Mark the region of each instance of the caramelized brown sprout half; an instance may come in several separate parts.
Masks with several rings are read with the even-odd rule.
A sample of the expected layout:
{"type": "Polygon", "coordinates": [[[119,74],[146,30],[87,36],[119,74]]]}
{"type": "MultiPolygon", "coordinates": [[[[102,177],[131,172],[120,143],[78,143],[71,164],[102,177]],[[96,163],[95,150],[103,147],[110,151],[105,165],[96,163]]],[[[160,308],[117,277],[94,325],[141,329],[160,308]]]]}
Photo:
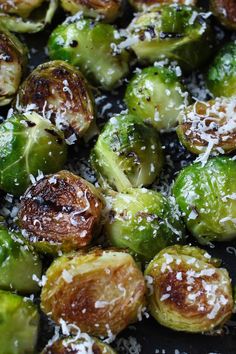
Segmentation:
{"type": "Polygon", "coordinates": [[[134,7],[134,9],[141,11],[148,7],[155,5],[170,4],[177,4],[186,5],[190,5],[194,6],[196,4],[197,0],[129,0],[130,4],[134,7]]]}
{"type": "Polygon", "coordinates": [[[224,325],[231,315],[233,308],[233,302],[231,282],[227,270],[223,268],[219,268],[219,261],[213,258],[205,251],[195,247],[177,245],[162,250],[151,262],[148,266],[145,272],[146,278],[150,288],[149,301],[150,311],[160,324],[175,330],[190,332],[205,332],[224,325]]]}
{"type": "Polygon", "coordinates": [[[91,337],[86,334],[82,333],[81,332],[79,340],[74,337],[69,337],[62,339],[60,339],[45,348],[41,354],[83,354],[87,353],[94,354],[117,354],[111,347],[99,340],[91,337]]]}
{"type": "Polygon", "coordinates": [[[52,61],[40,65],[33,71],[20,87],[18,100],[16,102],[16,109],[23,112],[29,109],[33,110],[42,115],[42,114],[56,124],[59,129],[70,129],[80,136],[85,134],[94,120],[94,100],[88,84],[86,80],[80,72],[80,71],[63,61],[52,61]]]}
{"type": "Polygon", "coordinates": [[[217,98],[208,102],[204,102],[198,101],[194,103],[194,105],[187,107],[186,110],[179,115],[179,125],[177,128],[177,133],[182,144],[191,152],[197,154],[214,151],[221,153],[225,153],[230,152],[236,149],[236,97],[228,99],[224,98],[217,98]]]}
{"type": "Polygon", "coordinates": [[[50,23],[58,6],[58,0],[0,0],[0,23],[5,27],[11,31],[16,32],[29,33],[33,32],[37,32],[43,29],[46,24],[50,23]]]}
{"type": "Polygon", "coordinates": [[[26,66],[27,60],[27,48],[12,34],[4,28],[0,26],[0,106],[3,106],[9,104],[15,95],[17,91],[24,71],[26,66]]]}
{"type": "Polygon", "coordinates": [[[61,171],[59,173],[45,177],[29,188],[21,199],[21,208],[19,214],[19,222],[22,229],[26,230],[30,239],[40,251],[53,253],[59,250],[68,251],[85,247],[92,241],[94,236],[98,233],[101,214],[103,207],[103,203],[101,195],[91,184],[80,177],[73,174],[68,171],[61,171]]]}
{"type": "Polygon", "coordinates": [[[221,24],[230,29],[235,30],[236,28],[236,4],[235,0],[210,0],[210,6],[211,10],[216,17],[218,18],[221,23],[221,24]]]}
{"type": "Polygon", "coordinates": [[[123,3],[123,0],[61,0],[61,5],[64,9],[72,14],[75,14],[80,11],[86,16],[91,17],[95,17],[99,16],[102,19],[108,22],[113,22],[117,18],[121,11],[123,3]]]}
{"type": "Polygon", "coordinates": [[[42,310],[52,318],[55,322],[59,323],[63,320],[79,327],[81,331],[95,336],[104,337],[114,335],[120,332],[131,323],[135,322],[140,315],[145,302],[144,298],[146,289],[143,275],[130,255],[124,252],[96,249],[86,254],[73,254],[65,255],[56,259],[49,268],[46,274],[47,280],[42,290],[41,297],[41,304],[42,310]]]}

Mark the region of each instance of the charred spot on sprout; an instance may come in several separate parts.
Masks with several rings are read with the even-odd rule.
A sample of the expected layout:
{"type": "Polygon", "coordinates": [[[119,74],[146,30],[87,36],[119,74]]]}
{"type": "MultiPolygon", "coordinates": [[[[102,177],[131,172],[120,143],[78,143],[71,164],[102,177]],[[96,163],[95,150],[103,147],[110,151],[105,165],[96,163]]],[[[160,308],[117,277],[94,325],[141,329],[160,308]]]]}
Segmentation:
{"type": "Polygon", "coordinates": [[[236,238],[236,225],[235,221],[236,217],[235,211],[236,201],[236,187],[235,183],[236,173],[236,161],[230,158],[224,157],[217,157],[211,159],[203,164],[196,163],[183,169],[178,176],[173,187],[173,192],[180,209],[182,211],[185,222],[189,230],[197,239],[200,243],[205,244],[211,241],[226,241],[236,238]]]}
{"type": "Polygon", "coordinates": [[[233,0],[210,0],[210,8],[213,13],[218,19],[222,25],[232,30],[236,30],[236,10],[235,1],[233,0]]]}
{"type": "Polygon", "coordinates": [[[78,253],[67,255],[57,258],[49,268],[46,274],[47,281],[42,290],[41,297],[41,306],[43,311],[51,316],[54,321],[58,322],[61,318],[65,321],[77,325],[82,331],[92,335],[106,337],[109,333],[115,335],[125,328],[129,324],[136,321],[140,310],[145,304],[145,293],[146,289],[143,275],[130,255],[124,252],[109,250],[106,251],[97,249],[86,253],[78,253]]]}
{"type": "Polygon", "coordinates": [[[215,260],[205,251],[195,247],[175,245],[167,248],[161,251],[150,263],[145,272],[145,276],[152,278],[152,290],[149,296],[149,308],[151,313],[158,322],[165,326],[178,331],[195,332],[206,332],[223,326],[230,317],[233,309],[233,302],[231,280],[226,269],[219,268],[219,263],[215,260]]]}
{"type": "Polygon", "coordinates": [[[91,184],[79,177],[67,171],[62,171],[57,174],[45,177],[27,190],[21,201],[21,208],[19,214],[19,220],[21,227],[27,231],[31,240],[39,250],[48,251],[54,252],[60,249],[67,250],[82,248],[88,245],[99,231],[100,225],[101,214],[103,207],[102,197],[99,193],[91,184]]]}

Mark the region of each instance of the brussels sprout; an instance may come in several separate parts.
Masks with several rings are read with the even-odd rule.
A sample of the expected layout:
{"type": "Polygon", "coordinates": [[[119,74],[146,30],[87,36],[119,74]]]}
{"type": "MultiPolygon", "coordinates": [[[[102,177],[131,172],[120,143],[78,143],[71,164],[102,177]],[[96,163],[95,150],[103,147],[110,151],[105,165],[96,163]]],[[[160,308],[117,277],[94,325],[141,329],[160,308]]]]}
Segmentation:
{"type": "Polygon", "coordinates": [[[87,82],[80,72],[70,65],[62,61],[52,61],[38,66],[29,76],[22,85],[19,91],[19,99],[16,103],[16,107],[22,111],[26,110],[33,105],[33,110],[45,115],[60,128],[65,129],[69,127],[74,130],[77,135],[82,135],[87,131],[94,119],[94,102],[93,97],[87,82]]]}
{"type": "Polygon", "coordinates": [[[206,18],[206,14],[202,13],[192,7],[181,5],[164,5],[161,7],[155,7],[146,12],[137,15],[128,27],[128,31],[130,34],[131,47],[134,51],[140,61],[146,63],[152,63],[164,57],[178,62],[186,71],[190,71],[202,65],[210,57],[212,46],[212,35],[211,28],[206,18]]]}
{"type": "Polygon", "coordinates": [[[47,280],[42,289],[41,298],[41,308],[47,314],[57,323],[62,319],[67,322],[78,326],[82,332],[86,332],[91,335],[102,337],[109,335],[118,333],[131,323],[137,320],[138,314],[140,314],[142,307],[145,303],[145,293],[146,289],[143,275],[130,255],[124,252],[96,249],[88,253],[80,254],[71,254],[60,257],[55,260],[49,268],[46,274],[47,280]]]}
{"type": "Polygon", "coordinates": [[[105,188],[109,186],[112,188],[122,192],[132,187],[139,187],[151,184],[158,176],[162,167],[163,161],[163,155],[157,132],[152,127],[147,125],[140,118],[130,115],[120,115],[110,119],[103,131],[100,135],[96,144],[91,153],[91,162],[93,167],[97,174],[100,184],[105,188]]]}
{"type": "Polygon", "coordinates": [[[120,13],[123,4],[123,0],[85,0],[87,1],[81,0],[61,0],[61,4],[64,9],[72,14],[77,14],[80,10],[85,16],[92,17],[96,17],[98,16],[105,20],[105,21],[110,22],[114,21],[120,13]]]}
{"type": "Polygon", "coordinates": [[[109,90],[118,84],[119,80],[123,78],[129,71],[129,53],[125,50],[118,51],[117,46],[122,40],[119,34],[112,25],[102,23],[98,23],[88,19],[81,19],[74,23],[65,23],[57,27],[50,36],[48,46],[50,58],[55,59],[61,59],[67,61],[71,64],[79,67],[80,69],[86,76],[104,89],[109,90]]]}
{"type": "Polygon", "coordinates": [[[214,96],[223,96],[227,97],[236,96],[236,40],[225,45],[218,54],[215,58],[212,64],[209,69],[207,76],[207,83],[208,87],[214,96]]]}
{"type": "Polygon", "coordinates": [[[192,6],[196,4],[197,0],[129,0],[129,3],[137,10],[144,10],[148,7],[155,5],[170,4],[179,4],[188,5],[192,5],[192,6]]]}
{"type": "Polygon", "coordinates": [[[214,15],[218,18],[221,23],[221,24],[230,29],[235,30],[236,30],[236,11],[235,0],[210,0],[210,8],[214,15]]]}
{"type": "Polygon", "coordinates": [[[201,244],[211,241],[226,241],[236,237],[236,183],[236,161],[226,157],[218,157],[209,160],[204,166],[200,164],[194,164],[183,169],[180,173],[176,180],[173,188],[173,192],[176,198],[177,203],[184,214],[184,218],[188,228],[201,244]]]}
{"type": "Polygon", "coordinates": [[[186,91],[179,81],[174,71],[168,68],[161,67],[157,68],[153,67],[143,69],[140,73],[136,74],[129,84],[126,91],[125,99],[128,109],[134,114],[149,122],[156,128],[159,130],[164,129],[169,129],[173,127],[177,124],[177,116],[180,111],[188,102],[188,95],[186,91]]]}
{"type": "Polygon", "coordinates": [[[22,194],[26,189],[30,183],[30,174],[37,175],[39,170],[45,173],[55,172],[62,167],[66,159],[66,145],[63,140],[63,135],[47,120],[35,113],[25,113],[24,115],[18,114],[11,117],[0,125],[0,188],[9,193],[16,195],[22,194]]]}
{"type": "Polygon", "coordinates": [[[58,340],[52,344],[46,347],[41,354],[65,354],[69,353],[73,354],[82,354],[86,353],[97,354],[117,354],[112,348],[101,341],[95,338],[90,337],[86,334],[81,334],[79,339],[76,339],[76,337],[70,337],[58,340]]]}
{"type": "Polygon", "coordinates": [[[3,26],[9,30],[14,32],[29,33],[37,32],[43,29],[46,24],[50,23],[58,6],[58,0],[6,0],[0,0],[0,22],[3,26]]]}
{"type": "Polygon", "coordinates": [[[0,26],[0,80],[1,84],[0,89],[0,106],[6,105],[10,103],[17,91],[27,62],[27,49],[15,36],[5,29],[0,26]]]}
{"type": "Polygon", "coordinates": [[[111,244],[116,247],[125,248],[129,249],[134,255],[138,255],[141,260],[150,260],[162,249],[170,245],[184,241],[184,230],[183,225],[180,219],[180,213],[177,213],[170,201],[157,192],[145,189],[131,189],[125,194],[116,194],[111,201],[111,205],[110,216],[105,225],[105,231],[111,244]]]}
{"type": "Polygon", "coordinates": [[[35,347],[37,339],[37,335],[39,322],[39,314],[36,306],[30,301],[20,296],[3,291],[0,290],[0,319],[1,317],[0,326],[0,343],[1,353],[8,354],[31,354],[35,353],[35,347]]]}
{"type": "Polygon", "coordinates": [[[181,142],[187,149],[193,153],[199,154],[214,151],[226,153],[236,149],[236,98],[230,99],[219,98],[206,102],[196,101],[193,105],[189,107],[179,115],[179,125],[177,128],[177,133],[181,142]]]}
{"type": "Polygon", "coordinates": [[[0,221],[0,289],[7,290],[16,290],[24,294],[29,293],[35,292],[39,290],[37,283],[33,280],[33,276],[36,276],[37,278],[41,278],[42,265],[40,259],[29,245],[25,241],[23,237],[18,233],[8,230],[0,221]]]}
{"type": "Polygon", "coordinates": [[[100,194],[90,183],[80,177],[73,174],[68,171],[61,171],[59,173],[45,177],[29,188],[21,199],[21,208],[19,214],[19,220],[20,226],[28,232],[31,240],[37,249],[47,252],[54,252],[60,249],[67,251],[84,247],[88,245],[100,230],[99,224],[104,203],[100,194]]]}
{"type": "Polygon", "coordinates": [[[178,331],[195,332],[206,332],[223,325],[228,320],[232,313],[233,307],[233,302],[231,282],[227,270],[223,268],[219,268],[219,263],[206,252],[196,247],[184,246],[177,246],[177,245],[162,250],[151,262],[146,269],[145,274],[148,282],[152,284],[152,290],[149,296],[149,308],[151,313],[158,322],[165,326],[178,331]]]}

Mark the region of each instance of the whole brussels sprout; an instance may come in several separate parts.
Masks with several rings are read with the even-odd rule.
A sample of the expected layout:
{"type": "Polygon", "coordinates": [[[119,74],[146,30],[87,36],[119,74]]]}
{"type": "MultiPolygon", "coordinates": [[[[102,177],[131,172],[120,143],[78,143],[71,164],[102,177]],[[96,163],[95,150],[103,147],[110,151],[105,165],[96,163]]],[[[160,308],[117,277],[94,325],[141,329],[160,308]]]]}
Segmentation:
{"type": "Polygon", "coordinates": [[[78,339],[71,337],[60,339],[45,348],[41,354],[74,354],[82,354],[86,353],[95,354],[117,354],[111,347],[99,340],[95,338],[90,337],[86,334],[81,334],[80,339],[78,339]]]}
{"type": "Polygon", "coordinates": [[[178,331],[195,332],[206,332],[225,324],[232,314],[233,306],[233,302],[231,280],[226,269],[220,268],[218,262],[214,259],[206,252],[196,247],[184,246],[177,246],[177,245],[162,250],[151,262],[148,266],[145,272],[146,279],[152,286],[152,290],[149,295],[149,308],[154,318],[160,323],[165,326],[178,331]]]}
{"type": "Polygon", "coordinates": [[[209,89],[214,96],[223,96],[227,97],[236,96],[236,40],[225,45],[218,54],[215,58],[212,64],[209,69],[207,76],[207,84],[209,89]]]}
{"type": "Polygon", "coordinates": [[[85,16],[92,17],[96,17],[98,16],[105,20],[105,21],[110,22],[114,21],[120,13],[123,4],[123,0],[89,0],[83,1],[85,0],[61,0],[61,5],[64,9],[64,10],[68,11],[72,14],[77,14],[80,10],[85,16]]]}
{"type": "Polygon", "coordinates": [[[182,5],[162,5],[164,6],[152,8],[146,12],[137,15],[128,27],[128,31],[130,35],[130,39],[131,47],[141,62],[148,63],[152,63],[160,59],[167,58],[170,60],[178,62],[185,71],[190,71],[204,64],[210,56],[212,47],[212,31],[207,19],[207,15],[189,6],[182,5]]]}
{"type": "Polygon", "coordinates": [[[176,180],[173,188],[173,192],[180,209],[183,213],[185,221],[189,230],[197,238],[199,242],[203,244],[209,241],[225,241],[236,238],[236,183],[236,161],[230,158],[224,157],[218,157],[209,160],[204,166],[200,164],[194,164],[183,169],[180,173],[176,180]]]}
{"type": "Polygon", "coordinates": [[[0,89],[0,106],[3,106],[9,104],[15,95],[17,91],[24,71],[26,66],[27,60],[27,49],[15,36],[5,29],[0,26],[0,80],[1,84],[0,89]]]}
{"type": "Polygon", "coordinates": [[[210,0],[210,8],[214,15],[218,18],[222,25],[230,29],[235,30],[236,30],[236,11],[235,0],[210,0]]]}
{"type": "Polygon", "coordinates": [[[59,173],[45,177],[29,188],[21,199],[21,208],[19,214],[19,222],[21,227],[29,233],[29,238],[33,243],[35,247],[44,252],[54,252],[60,250],[68,251],[84,247],[88,245],[96,234],[100,231],[100,222],[103,205],[102,197],[98,191],[87,181],[67,171],[60,171],[59,173]]]}
{"type": "Polygon", "coordinates": [[[35,113],[25,113],[24,115],[18,114],[3,122],[0,126],[0,189],[15,195],[22,195],[30,183],[30,175],[37,175],[39,170],[45,173],[55,172],[62,167],[66,159],[66,144],[64,143],[62,133],[58,130],[47,120],[35,113]]]}
{"type": "Polygon", "coordinates": [[[181,112],[179,116],[179,125],[177,128],[177,134],[182,144],[191,152],[197,154],[206,153],[209,149],[209,153],[213,151],[223,153],[231,152],[236,149],[236,97],[231,99],[219,98],[206,102],[196,101],[193,105],[186,108],[186,110],[181,112]]]}
{"type": "Polygon", "coordinates": [[[0,344],[1,352],[5,354],[31,354],[35,353],[35,348],[37,339],[39,320],[39,314],[36,306],[30,301],[20,296],[4,291],[0,291],[0,319],[1,317],[0,326],[0,344]]]}
{"type": "Polygon", "coordinates": [[[68,323],[74,324],[79,327],[81,331],[95,336],[104,337],[110,334],[117,334],[130,324],[136,321],[145,302],[145,293],[146,289],[143,275],[133,259],[128,253],[116,251],[96,249],[88,253],[74,254],[65,255],[56,259],[49,268],[46,274],[47,280],[42,289],[41,298],[41,308],[47,314],[57,323],[62,319],[68,323]]]}
{"type": "Polygon", "coordinates": [[[50,23],[58,6],[58,0],[0,0],[0,22],[3,26],[9,30],[14,32],[29,33],[37,32],[43,29],[46,24],[50,23]]]}
{"type": "Polygon", "coordinates": [[[38,284],[33,280],[33,276],[36,276],[37,278],[41,278],[42,267],[41,260],[29,245],[25,241],[22,235],[16,232],[7,229],[1,221],[0,224],[0,289],[7,290],[15,290],[23,294],[35,292],[39,290],[38,284]]]}
{"type": "Polygon", "coordinates": [[[105,231],[112,246],[129,249],[133,255],[138,255],[139,259],[149,261],[162,249],[173,244],[183,242],[185,233],[179,212],[177,214],[173,204],[158,192],[145,189],[131,189],[125,194],[117,194],[110,200],[111,208],[108,220],[105,225],[105,231]]]}
{"type": "Polygon", "coordinates": [[[129,0],[129,3],[137,10],[142,11],[140,10],[145,10],[146,8],[154,5],[171,4],[176,4],[191,5],[195,5],[197,1],[195,0],[129,0]]]}
{"type": "Polygon", "coordinates": [[[51,59],[61,59],[67,61],[71,64],[79,67],[86,77],[94,82],[106,90],[110,90],[119,83],[119,81],[129,72],[129,53],[125,50],[119,51],[117,47],[122,40],[119,34],[112,25],[95,22],[89,19],[80,19],[73,23],[65,23],[57,27],[52,33],[49,39],[48,47],[49,51],[49,55],[51,59]]]}
{"type": "Polygon", "coordinates": [[[81,73],[72,66],[62,61],[52,61],[40,65],[33,71],[20,87],[18,99],[15,106],[22,111],[26,110],[33,105],[33,110],[42,115],[43,114],[53,122],[55,122],[58,128],[66,129],[71,128],[77,134],[81,136],[87,131],[94,120],[95,111],[94,106],[94,100],[87,82],[81,73]]]}
{"type": "Polygon", "coordinates": [[[162,67],[150,67],[144,69],[139,73],[137,73],[128,85],[125,96],[125,100],[128,108],[131,113],[147,121],[159,130],[173,128],[177,123],[177,117],[182,108],[188,103],[188,94],[181,83],[179,81],[175,72],[168,68],[162,67]]]}
{"type": "Polygon", "coordinates": [[[147,125],[139,118],[129,114],[127,115],[119,115],[112,118],[105,126],[103,131],[100,135],[93,149],[90,157],[92,166],[97,174],[100,184],[105,188],[109,186],[121,192],[133,187],[139,187],[151,184],[158,176],[162,167],[163,161],[163,155],[157,132],[152,127],[147,125]]]}

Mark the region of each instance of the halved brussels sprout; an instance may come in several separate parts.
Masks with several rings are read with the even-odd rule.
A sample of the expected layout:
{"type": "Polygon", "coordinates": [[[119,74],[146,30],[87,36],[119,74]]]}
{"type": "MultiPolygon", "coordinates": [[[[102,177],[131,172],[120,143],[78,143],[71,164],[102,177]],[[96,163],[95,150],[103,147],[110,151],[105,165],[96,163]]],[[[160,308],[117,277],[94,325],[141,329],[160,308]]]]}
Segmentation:
{"type": "Polygon", "coordinates": [[[117,334],[130,324],[137,320],[139,314],[145,303],[145,293],[146,289],[143,275],[130,255],[124,252],[97,249],[88,253],[80,254],[76,253],[63,256],[56,259],[49,268],[46,274],[47,280],[42,289],[41,298],[41,308],[47,314],[57,323],[62,319],[68,323],[74,324],[79,327],[81,331],[95,336],[104,337],[117,334]]]}
{"type": "Polygon", "coordinates": [[[152,127],[145,124],[142,120],[137,117],[128,114],[126,115],[119,115],[112,118],[105,126],[103,131],[100,135],[93,149],[90,157],[92,166],[96,173],[100,184],[105,188],[110,187],[122,192],[132,187],[140,187],[151,184],[158,176],[162,167],[163,161],[163,154],[159,139],[158,134],[152,127]]]}
{"type": "Polygon", "coordinates": [[[211,54],[212,48],[212,31],[207,19],[208,15],[203,13],[196,9],[189,6],[179,5],[164,5],[160,7],[154,7],[147,11],[136,16],[128,27],[128,31],[130,35],[130,39],[131,47],[134,51],[140,61],[146,63],[152,63],[160,59],[167,58],[173,61],[177,61],[185,71],[190,71],[204,64],[211,54]]]}
{"type": "Polygon", "coordinates": [[[80,177],[75,175],[68,171],[60,171],[59,173],[45,177],[29,188],[21,199],[21,208],[19,214],[19,225],[29,233],[29,238],[33,243],[36,248],[45,252],[54,252],[60,249],[67,251],[84,247],[89,244],[100,229],[100,222],[103,205],[102,197],[98,191],[88,182],[80,177]]]}
{"type": "Polygon", "coordinates": [[[39,171],[46,173],[55,172],[61,169],[66,159],[67,152],[66,145],[63,139],[63,134],[58,130],[47,120],[35,113],[27,113],[23,114],[17,114],[5,121],[0,126],[0,188],[6,192],[16,195],[22,195],[30,183],[30,175],[37,175],[39,171]]]}
{"type": "Polygon", "coordinates": [[[77,14],[80,10],[85,16],[92,17],[100,17],[107,22],[111,22],[115,20],[118,16],[120,14],[123,3],[123,0],[85,0],[87,1],[81,0],[61,0],[61,5],[64,9],[64,10],[68,11],[72,14],[77,14]]]}
{"type": "Polygon", "coordinates": [[[188,5],[192,5],[192,6],[196,4],[197,0],[129,0],[129,3],[137,10],[142,11],[140,10],[145,10],[146,8],[154,5],[171,4],[179,4],[188,5]]]}
{"type": "Polygon", "coordinates": [[[52,19],[58,6],[58,0],[0,0],[0,22],[4,27],[13,32],[28,33],[32,33],[37,32],[43,29],[52,19]]]}
{"type": "Polygon", "coordinates": [[[214,15],[218,18],[221,23],[221,24],[230,29],[235,30],[236,30],[236,7],[235,0],[210,0],[210,8],[214,15]]]}
{"type": "Polygon", "coordinates": [[[0,319],[1,317],[0,326],[0,347],[2,353],[17,354],[30,354],[35,353],[35,348],[37,339],[39,322],[39,314],[36,306],[30,301],[20,296],[4,291],[0,290],[0,319]]]}
{"type": "Polygon", "coordinates": [[[179,116],[179,125],[177,128],[177,133],[181,142],[187,149],[193,153],[198,154],[215,151],[221,153],[225,153],[230,152],[236,149],[236,97],[231,99],[219,98],[207,102],[197,101],[191,106],[187,107],[185,111],[181,112],[179,116]]]}
{"type": "Polygon", "coordinates": [[[24,71],[27,63],[27,49],[25,45],[18,40],[15,36],[5,29],[0,26],[0,83],[1,81],[0,90],[0,106],[3,106],[9,104],[15,95],[17,91],[24,71]]]}
{"type": "Polygon", "coordinates": [[[231,280],[226,269],[220,268],[218,262],[214,259],[206,252],[196,247],[184,246],[177,246],[177,245],[162,250],[151,262],[146,269],[145,274],[152,283],[153,288],[149,296],[149,308],[151,313],[158,322],[165,326],[178,331],[195,332],[206,332],[218,327],[223,326],[232,314],[233,306],[233,302],[231,280]]]}
{"type": "Polygon", "coordinates": [[[41,354],[65,354],[69,353],[73,354],[83,354],[87,353],[94,354],[117,354],[111,347],[99,340],[95,338],[90,337],[86,334],[81,334],[79,339],[71,337],[60,339],[45,348],[41,354]]]}
{"type": "Polygon", "coordinates": [[[109,202],[111,206],[109,217],[105,225],[105,231],[112,246],[129,249],[133,255],[137,255],[142,260],[150,260],[162,249],[170,245],[183,242],[185,234],[183,225],[180,217],[180,213],[176,213],[176,209],[173,204],[158,192],[145,189],[131,189],[125,194],[116,194],[109,202]]]}
{"type": "Polygon", "coordinates": [[[22,235],[14,231],[8,230],[0,221],[0,289],[7,290],[15,290],[23,294],[35,292],[39,290],[38,284],[33,280],[33,276],[36,276],[37,278],[41,278],[42,266],[41,261],[37,254],[33,250],[25,241],[22,235]]]}
{"type": "Polygon", "coordinates": [[[236,161],[230,158],[224,157],[218,157],[209,160],[204,166],[201,164],[194,164],[183,169],[180,173],[176,180],[173,188],[173,192],[180,209],[183,213],[184,218],[188,228],[200,243],[204,244],[210,241],[225,241],[236,238],[236,161]]]}
{"type": "Polygon", "coordinates": [[[236,96],[236,40],[225,45],[218,54],[215,58],[209,69],[207,76],[207,84],[209,89],[214,96],[223,96],[227,97],[236,96]]]}
{"type": "Polygon", "coordinates": [[[128,85],[125,96],[125,101],[130,112],[148,122],[159,130],[164,129],[169,129],[177,125],[177,117],[182,108],[188,104],[188,94],[181,83],[179,81],[175,72],[168,68],[162,67],[150,67],[144,69],[139,73],[137,73],[128,85]]]}
{"type": "Polygon", "coordinates": [[[106,90],[110,90],[119,83],[119,81],[129,72],[129,53],[125,50],[120,51],[117,47],[122,40],[117,30],[112,25],[95,22],[89,19],[80,19],[73,23],[66,22],[55,29],[50,36],[48,45],[49,53],[51,59],[61,59],[67,61],[71,64],[79,67],[86,77],[94,82],[106,90]]]}
{"type": "Polygon", "coordinates": [[[87,131],[94,120],[94,100],[87,82],[81,73],[72,66],[62,61],[52,61],[40,65],[33,71],[20,87],[18,99],[15,106],[22,111],[27,110],[27,107],[33,107],[32,109],[42,115],[43,114],[53,122],[60,129],[66,129],[70,128],[77,134],[81,136],[87,131]]]}

